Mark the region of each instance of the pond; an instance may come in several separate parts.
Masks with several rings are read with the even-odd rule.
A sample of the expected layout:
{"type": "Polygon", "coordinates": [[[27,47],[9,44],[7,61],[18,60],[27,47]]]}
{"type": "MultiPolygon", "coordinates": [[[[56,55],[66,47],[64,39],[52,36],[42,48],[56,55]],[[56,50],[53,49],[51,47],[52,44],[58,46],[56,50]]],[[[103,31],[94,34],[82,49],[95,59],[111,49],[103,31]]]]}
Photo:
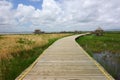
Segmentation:
{"type": "Polygon", "coordinates": [[[93,58],[99,62],[108,72],[109,73],[117,80],[120,80],[120,54],[116,53],[117,54],[113,53],[111,53],[106,51],[104,52],[98,53],[94,53],[93,56],[93,58]]]}

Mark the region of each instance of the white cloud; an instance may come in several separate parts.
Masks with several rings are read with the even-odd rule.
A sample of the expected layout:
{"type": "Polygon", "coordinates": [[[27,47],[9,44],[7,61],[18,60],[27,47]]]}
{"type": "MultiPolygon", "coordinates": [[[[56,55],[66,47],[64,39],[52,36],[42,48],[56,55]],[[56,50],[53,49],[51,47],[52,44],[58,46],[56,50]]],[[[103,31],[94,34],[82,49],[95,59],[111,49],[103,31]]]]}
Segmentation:
{"type": "MultiPolygon", "coordinates": [[[[120,1],[118,0],[78,0],[62,0],[64,1],[58,0],[43,0],[42,9],[35,9],[35,7],[33,6],[21,4],[18,5],[17,9],[12,9],[13,4],[9,2],[4,0],[5,1],[0,1],[0,31],[12,29],[12,31],[16,30],[25,31],[29,30],[29,31],[39,28],[43,30],[50,31],[70,30],[92,30],[98,27],[99,26],[104,26],[102,27],[106,29],[109,28],[120,28],[120,14],[120,1]],[[13,26],[12,27],[12,28],[9,27],[13,26]],[[5,27],[5,29],[2,28],[5,27]],[[12,25],[9,25],[10,24],[12,25]]],[[[40,1],[38,0],[30,0],[33,1],[40,1]]]]}
{"type": "Polygon", "coordinates": [[[0,24],[6,24],[4,25],[9,24],[13,23],[12,22],[11,18],[13,17],[10,15],[14,14],[12,10],[11,12],[12,4],[8,2],[3,0],[4,1],[0,1],[0,24]]]}

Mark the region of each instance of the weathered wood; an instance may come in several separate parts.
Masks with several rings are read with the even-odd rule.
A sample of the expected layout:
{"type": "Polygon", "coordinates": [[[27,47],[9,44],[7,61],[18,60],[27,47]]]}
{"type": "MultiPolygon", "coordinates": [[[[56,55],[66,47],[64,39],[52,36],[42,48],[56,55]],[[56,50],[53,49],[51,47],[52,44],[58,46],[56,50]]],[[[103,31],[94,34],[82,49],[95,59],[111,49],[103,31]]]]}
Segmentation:
{"type": "Polygon", "coordinates": [[[46,49],[40,57],[27,69],[15,80],[114,80],[97,62],[90,58],[84,50],[75,42],[75,38],[81,35],[74,35],[76,36],[72,36],[61,39],[57,41],[47,49],[46,49]]]}

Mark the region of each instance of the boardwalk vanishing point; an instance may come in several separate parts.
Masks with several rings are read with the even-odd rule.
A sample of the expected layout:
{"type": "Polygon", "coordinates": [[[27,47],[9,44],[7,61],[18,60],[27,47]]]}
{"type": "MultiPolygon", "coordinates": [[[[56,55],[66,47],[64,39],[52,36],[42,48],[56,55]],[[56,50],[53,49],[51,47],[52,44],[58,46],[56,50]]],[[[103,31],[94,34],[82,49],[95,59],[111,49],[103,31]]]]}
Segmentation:
{"type": "Polygon", "coordinates": [[[15,79],[18,80],[114,80],[104,69],[104,68],[99,65],[101,64],[99,64],[86,53],[76,42],[75,39],[80,36],[85,35],[87,34],[79,34],[81,35],[76,35],[68,37],[63,38],[58,40],[54,43],[40,55],[36,61],[29,67],[19,76],[15,79]]]}

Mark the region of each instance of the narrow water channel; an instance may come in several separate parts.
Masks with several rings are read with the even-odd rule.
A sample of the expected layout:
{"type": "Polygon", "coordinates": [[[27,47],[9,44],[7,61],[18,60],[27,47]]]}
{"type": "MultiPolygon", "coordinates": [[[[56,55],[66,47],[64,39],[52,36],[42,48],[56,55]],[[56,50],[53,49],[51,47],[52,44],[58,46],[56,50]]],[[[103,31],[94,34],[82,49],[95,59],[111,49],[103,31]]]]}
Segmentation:
{"type": "Polygon", "coordinates": [[[109,73],[117,80],[120,80],[120,54],[115,53],[117,54],[114,53],[111,53],[106,51],[104,52],[98,53],[94,53],[93,55],[94,59],[98,61],[108,72],[109,73]]]}

